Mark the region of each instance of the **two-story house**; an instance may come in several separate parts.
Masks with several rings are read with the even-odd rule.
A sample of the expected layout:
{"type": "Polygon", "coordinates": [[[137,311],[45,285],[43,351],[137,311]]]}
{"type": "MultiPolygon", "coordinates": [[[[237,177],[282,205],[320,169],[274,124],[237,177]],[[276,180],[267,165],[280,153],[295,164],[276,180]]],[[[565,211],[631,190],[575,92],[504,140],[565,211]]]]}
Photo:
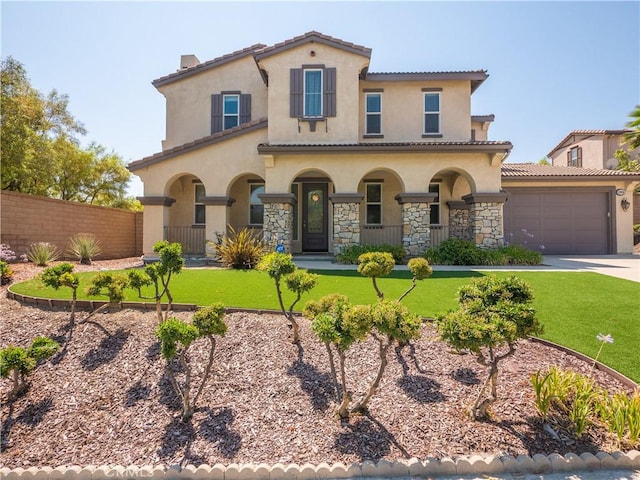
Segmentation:
{"type": "Polygon", "coordinates": [[[488,77],[486,71],[386,73],[368,72],[372,50],[313,31],[272,46],[257,45],[202,63],[193,55],[183,56],[180,70],[152,82],[166,99],[166,136],[160,153],[131,163],[128,168],[144,181],[144,252],[149,254],[155,242],[164,238],[183,243],[187,253],[204,253],[204,240],[226,231],[228,226],[259,228],[271,245],[282,243],[288,252],[337,252],[347,244],[384,242],[404,245],[411,255],[419,255],[435,237],[456,236],[470,238],[487,248],[503,242],[502,207],[507,195],[501,191],[501,164],[512,148],[511,142],[488,141],[487,136],[493,115],[472,116],[471,96],[488,77]]]}
{"type": "MultiPolygon", "coordinates": [[[[624,134],[630,130],[574,130],[564,137],[547,155],[554,166],[565,166],[596,169],[604,169],[611,170],[616,168],[618,162],[615,156],[615,152],[620,149],[628,150],[623,139],[624,134]]],[[[640,148],[629,152],[633,158],[640,153],[640,148]]]]}

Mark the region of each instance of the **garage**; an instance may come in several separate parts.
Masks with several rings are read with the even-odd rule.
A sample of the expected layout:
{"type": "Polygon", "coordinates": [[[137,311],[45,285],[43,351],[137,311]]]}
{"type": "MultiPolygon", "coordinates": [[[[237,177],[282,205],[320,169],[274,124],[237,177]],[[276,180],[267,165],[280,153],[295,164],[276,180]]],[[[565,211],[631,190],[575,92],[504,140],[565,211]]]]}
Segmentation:
{"type": "Polygon", "coordinates": [[[552,188],[548,189],[524,188],[504,188],[510,195],[504,206],[504,235],[507,242],[523,245],[530,249],[549,254],[612,254],[612,242],[610,206],[612,193],[610,189],[599,190],[579,188],[575,189],[552,188]]]}

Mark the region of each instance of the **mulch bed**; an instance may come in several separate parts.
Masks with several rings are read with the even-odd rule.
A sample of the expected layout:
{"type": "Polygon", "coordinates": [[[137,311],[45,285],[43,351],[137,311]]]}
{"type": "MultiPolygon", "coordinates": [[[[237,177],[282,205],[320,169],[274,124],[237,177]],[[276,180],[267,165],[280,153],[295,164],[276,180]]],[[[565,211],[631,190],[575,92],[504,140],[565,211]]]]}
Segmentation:
{"type": "MultiPolygon", "coordinates": [[[[500,363],[499,401],[492,408],[493,418],[486,422],[472,422],[464,412],[474,399],[487,371],[472,356],[453,353],[438,338],[432,326],[425,323],[421,339],[413,343],[414,353],[409,347],[389,353],[389,363],[380,388],[371,401],[368,415],[352,417],[350,423],[342,423],[333,416],[335,406],[325,347],[318,342],[305,319],[301,319],[301,350],[288,341],[289,329],[283,316],[240,312],[227,315],[228,333],[218,344],[213,372],[191,423],[181,422],[180,406],[165,374],[165,367],[154,332],[158,323],[154,312],[127,310],[96,316],[96,323],[78,324],[69,332],[67,312],[21,305],[1,295],[0,347],[12,343],[25,346],[37,335],[49,335],[64,343],[64,350],[34,371],[28,393],[11,404],[3,400],[0,465],[10,467],[104,464],[191,464],[346,462],[413,457],[437,457],[482,454],[520,454],[586,452],[614,449],[602,431],[596,430],[580,440],[565,437],[558,442],[542,430],[529,378],[536,369],[556,365],[588,374],[591,365],[553,348],[527,341],[520,342],[516,354],[500,363]]],[[[365,391],[378,366],[377,345],[369,341],[355,346],[348,355],[348,377],[356,398],[365,391]]],[[[198,364],[196,383],[204,365],[207,342],[199,341],[192,346],[192,360],[198,364]]],[[[603,372],[593,371],[594,378],[611,389],[625,388],[603,372]]],[[[10,384],[2,379],[0,393],[4,400],[10,384]]],[[[189,312],[178,312],[175,316],[189,320],[189,312]]]]}

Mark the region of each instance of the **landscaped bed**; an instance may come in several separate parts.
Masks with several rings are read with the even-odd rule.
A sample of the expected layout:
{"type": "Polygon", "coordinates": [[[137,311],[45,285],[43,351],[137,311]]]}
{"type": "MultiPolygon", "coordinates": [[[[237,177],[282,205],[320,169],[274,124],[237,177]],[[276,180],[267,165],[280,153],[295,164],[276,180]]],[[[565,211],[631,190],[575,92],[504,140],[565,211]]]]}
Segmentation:
{"type": "MultiPolygon", "coordinates": [[[[598,428],[581,440],[565,437],[559,442],[543,431],[529,377],[537,369],[553,364],[594,376],[611,390],[624,388],[605,373],[591,370],[590,363],[537,343],[521,342],[515,354],[501,362],[499,396],[490,422],[472,422],[465,413],[487,373],[471,355],[457,355],[439,341],[433,327],[426,323],[412,355],[411,348],[390,352],[387,370],[367,416],[353,416],[349,424],[341,424],[333,415],[334,405],[326,352],[303,318],[301,322],[301,350],[288,341],[289,329],[282,315],[239,313],[227,315],[228,334],[218,342],[213,374],[190,424],[180,421],[180,406],[166,378],[154,332],[158,322],[154,312],[127,310],[93,317],[97,324],[76,324],[71,340],[58,356],[40,366],[30,378],[32,386],[25,396],[2,408],[3,423],[1,464],[10,468],[36,465],[83,464],[264,463],[346,462],[411,457],[441,457],[473,454],[520,454],[582,452],[617,449],[598,428]]],[[[3,298],[0,315],[3,320],[0,344],[28,344],[35,335],[48,335],[63,341],[68,337],[68,312],[30,307],[3,298]]],[[[369,342],[349,350],[348,376],[358,379],[356,397],[375,373],[377,348],[369,342]]],[[[204,362],[205,342],[199,341],[195,346],[194,359],[200,367],[204,362]]],[[[186,320],[191,314],[182,311],[175,315],[186,320]]],[[[3,379],[1,395],[10,387],[3,379]]]]}

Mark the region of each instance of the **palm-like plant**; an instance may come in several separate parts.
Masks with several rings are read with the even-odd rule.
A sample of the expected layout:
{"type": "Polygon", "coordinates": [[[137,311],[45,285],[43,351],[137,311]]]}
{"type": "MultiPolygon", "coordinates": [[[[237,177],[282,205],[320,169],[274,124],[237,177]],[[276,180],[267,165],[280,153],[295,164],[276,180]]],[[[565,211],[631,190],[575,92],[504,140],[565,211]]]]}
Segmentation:
{"type": "Polygon", "coordinates": [[[631,112],[629,116],[632,119],[625,126],[633,131],[626,133],[623,137],[624,141],[628,144],[628,148],[631,150],[640,147],[640,104],[635,106],[635,109],[631,112]]]}

